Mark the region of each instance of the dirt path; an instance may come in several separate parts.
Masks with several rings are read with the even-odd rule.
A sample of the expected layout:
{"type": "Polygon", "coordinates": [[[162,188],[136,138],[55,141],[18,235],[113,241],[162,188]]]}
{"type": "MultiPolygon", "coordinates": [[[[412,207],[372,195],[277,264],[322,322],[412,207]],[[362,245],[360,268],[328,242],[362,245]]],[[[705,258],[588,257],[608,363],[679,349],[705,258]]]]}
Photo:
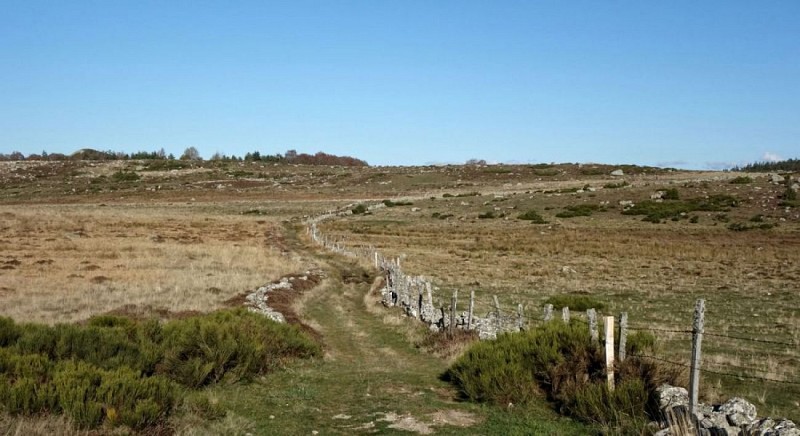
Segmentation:
{"type": "Polygon", "coordinates": [[[315,269],[322,270],[325,277],[319,285],[307,291],[293,306],[304,323],[313,327],[323,338],[326,357],[321,361],[306,363],[269,376],[262,382],[238,387],[235,396],[222,387],[225,406],[244,416],[257,418],[252,429],[255,434],[279,433],[284,434],[334,434],[412,432],[420,434],[448,434],[484,421],[476,406],[455,401],[456,392],[439,378],[446,368],[446,363],[415,348],[409,341],[403,330],[408,327],[398,313],[379,308],[378,295],[370,292],[376,272],[365,270],[353,260],[325,253],[300,241],[292,228],[286,239],[292,250],[315,264],[315,269]],[[266,410],[269,415],[261,416],[254,409],[266,410]]]}

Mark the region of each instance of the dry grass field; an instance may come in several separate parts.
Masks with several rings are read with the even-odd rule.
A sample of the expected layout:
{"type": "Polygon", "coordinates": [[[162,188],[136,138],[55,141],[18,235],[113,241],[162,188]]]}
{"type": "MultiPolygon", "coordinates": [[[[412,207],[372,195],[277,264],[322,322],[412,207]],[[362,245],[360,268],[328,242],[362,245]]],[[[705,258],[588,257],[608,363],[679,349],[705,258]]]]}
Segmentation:
{"type": "MultiPolygon", "coordinates": [[[[324,222],[320,230],[352,247],[373,246],[387,255],[402,257],[405,272],[431,277],[438,286],[436,299],[446,302],[452,290],[476,290],[478,311],[486,311],[494,294],[508,310],[522,302],[529,317],[538,317],[541,305],[551,296],[588,296],[605,305],[604,314],[629,313],[632,326],[662,330],[689,330],[695,299],[706,298],[708,332],[796,345],[800,339],[800,209],[780,204],[785,185],[772,183],[766,175],[756,173],[751,184],[730,184],[738,174],[689,172],[623,166],[625,177],[608,176],[615,167],[596,165],[550,165],[345,168],[219,162],[173,163],[181,167],[153,167],[153,162],[103,162],[0,163],[0,314],[19,321],[70,322],[109,312],[157,314],[166,317],[192,311],[206,312],[223,306],[226,300],[286,274],[301,272],[315,266],[314,261],[285,242],[286,228],[299,230],[303,218],[328,210],[389,199],[414,203],[324,222]],[[697,201],[721,198],[721,204],[669,215],[653,223],[625,213],[620,201],[646,205],[654,193],[674,189],[680,198],[653,204],[697,205],[697,201]],[[517,218],[532,209],[546,222],[539,224],[517,218]]],[[[706,398],[712,400],[739,394],[758,404],[761,414],[800,418],[800,385],[752,380],[748,376],[800,383],[799,347],[707,336],[705,344],[705,368],[739,377],[704,375],[706,398]]],[[[662,345],[660,357],[679,362],[688,362],[689,335],[656,331],[662,345]]]]}

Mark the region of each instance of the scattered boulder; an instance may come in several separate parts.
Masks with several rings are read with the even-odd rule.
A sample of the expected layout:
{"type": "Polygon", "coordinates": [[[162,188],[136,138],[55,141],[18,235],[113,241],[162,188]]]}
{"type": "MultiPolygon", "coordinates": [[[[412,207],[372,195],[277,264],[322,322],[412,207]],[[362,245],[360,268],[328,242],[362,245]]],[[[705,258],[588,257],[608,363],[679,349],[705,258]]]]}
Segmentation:
{"type": "Polygon", "coordinates": [[[784,177],[778,174],[770,174],[769,176],[770,182],[775,183],[781,183],[785,181],[784,177]]]}
{"type": "Polygon", "coordinates": [[[727,416],[727,419],[730,424],[737,427],[741,427],[750,424],[756,420],[756,408],[754,405],[743,399],[735,396],[719,407],[718,411],[727,416]]]}
{"type": "Polygon", "coordinates": [[[619,169],[616,169],[610,173],[611,176],[615,176],[619,177],[620,176],[624,176],[624,174],[623,170],[619,169]]]}

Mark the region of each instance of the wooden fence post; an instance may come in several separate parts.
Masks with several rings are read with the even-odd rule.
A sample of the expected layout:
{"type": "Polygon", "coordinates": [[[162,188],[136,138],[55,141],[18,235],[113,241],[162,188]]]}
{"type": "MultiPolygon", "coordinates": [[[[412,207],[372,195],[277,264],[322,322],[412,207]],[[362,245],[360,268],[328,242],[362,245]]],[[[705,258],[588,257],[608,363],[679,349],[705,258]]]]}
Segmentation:
{"type": "Polygon", "coordinates": [[[498,299],[496,295],[493,295],[493,299],[495,308],[495,325],[498,332],[498,334],[501,326],[500,317],[501,316],[500,307],[498,299]]]}
{"type": "Polygon", "coordinates": [[[473,318],[474,306],[475,291],[471,289],[470,295],[470,299],[468,312],[467,325],[467,330],[471,330],[472,328],[472,322],[473,318]]]}
{"type": "Polygon", "coordinates": [[[563,322],[568,324],[570,320],[570,313],[569,308],[565,306],[565,307],[562,308],[562,318],[563,322]]]}
{"type": "Polygon", "coordinates": [[[698,299],[695,306],[693,326],[691,368],[689,388],[690,394],[689,402],[690,412],[697,412],[700,378],[701,354],[701,350],[704,328],[704,320],[705,306],[704,299],[698,299]]]}
{"type": "Polygon", "coordinates": [[[454,290],[452,295],[450,315],[450,329],[451,337],[455,329],[456,317],[457,295],[458,291],[454,290]]]}
{"type": "Polygon", "coordinates": [[[587,310],[587,316],[589,327],[591,340],[593,344],[598,342],[598,329],[596,309],[592,308],[587,310]]]}
{"type": "Polygon", "coordinates": [[[549,321],[552,319],[553,315],[553,305],[551,304],[546,304],[544,307],[544,313],[543,318],[545,322],[549,321]]]}
{"type": "Polygon", "coordinates": [[[623,312],[620,314],[619,325],[619,334],[618,355],[618,359],[621,363],[626,359],[626,347],[628,328],[628,316],[627,312],[623,312]]]}
{"type": "Polygon", "coordinates": [[[614,344],[614,316],[604,316],[605,338],[605,358],[606,362],[607,384],[609,390],[613,391],[615,387],[614,372],[614,353],[615,349],[614,344]]]}
{"type": "Polygon", "coordinates": [[[517,309],[517,326],[519,331],[523,330],[524,323],[523,316],[523,305],[519,302],[517,309]]]}

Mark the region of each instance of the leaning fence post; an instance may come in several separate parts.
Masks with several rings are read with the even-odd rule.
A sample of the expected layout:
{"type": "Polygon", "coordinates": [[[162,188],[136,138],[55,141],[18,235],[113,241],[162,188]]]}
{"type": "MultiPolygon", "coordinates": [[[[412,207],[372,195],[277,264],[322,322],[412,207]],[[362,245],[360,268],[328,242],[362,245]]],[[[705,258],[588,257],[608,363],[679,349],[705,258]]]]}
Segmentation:
{"type": "Polygon", "coordinates": [[[605,351],[607,382],[608,390],[613,391],[615,387],[614,378],[614,317],[612,316],[606,316],[604,319],[605,351]]]}
{"type": "Polygon", "coordinates": [[[470,295],[470,299],[468,312],[467,325],[467,330],[471,330],[472,329],[472,325],[474,306],[475,291],[471,289],[470,295]]]}
{"type": "Polygon", "coordinates": [[[691,370],[689,387],[690,393],[689,404],[690,412],[695,413],[697,410],[699,389],[700,377],[701,355],[701,348],[704,329],[704,318],[705,308],[704,299],[698,299],[695,306],[693,327],[692,334],[692,351],[691,370]]]}
{"type": "Polygon", "coordinates": [[[568,324],[570,320],[570,312],[568,307],[566,306],[562,308],[562,318],[563,322],[568,324]]]}
{"type": "Polygon", "coordinates": [[[553,305],[551,304],[546,304],[544,307],[544,313],[543,318],[545,322],[549,321],[552,319],[553,315],[553,305]]]}
{"type": "Polygon", "coordinates": [[[627,312],[623,312],[620,314],[619,325],[619,330],[618,359],[621,363],[625,360],[626,356],[626,347],[628,328],[628,316],[627,312]]]}
{"type": "Polygon", "coordinates": [[[598,333],[597,316],[595,308],[591,308],[586,311],[589,327],[590,335],[592,343],[598,343],[598,333]]]}
{"type": "Polygon", "coordinates": [[[456,315],[457,295],[458,291],[454,290],[452,295],[450,315],[450,330],[451,336],[455,329],[456,319],[456,315]]]}

